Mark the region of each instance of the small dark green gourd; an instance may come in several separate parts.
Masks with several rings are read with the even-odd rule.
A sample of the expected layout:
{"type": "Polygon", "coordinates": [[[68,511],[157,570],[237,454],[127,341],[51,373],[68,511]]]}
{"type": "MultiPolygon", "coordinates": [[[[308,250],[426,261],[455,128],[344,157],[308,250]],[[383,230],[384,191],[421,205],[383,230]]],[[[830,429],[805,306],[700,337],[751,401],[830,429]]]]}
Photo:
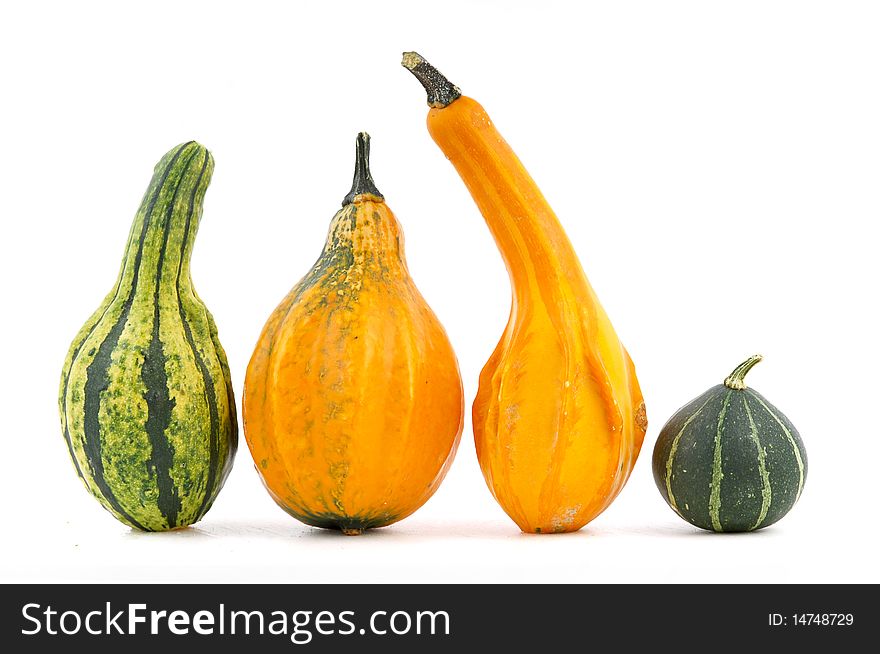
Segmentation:
{"type": "Polygon", "coordinates": [[[801,495],[807,472],[807,455],[799,433],[786,416],[755,390],[745,386],[744,376],[763,357],[756,355],[739,365],[724,381],[678,410],[662,428],[653,452],[652,466],[655,482],[664,499],[677,514],[695,526],[717,532],[738,532],[755,530],[774,524],[789,512],[801,495]]]}
{"type": "Polygon", "coordinates": [[[202,213],[202,202],[215,165],[209,151],[194,141],[170,150],[155,167],[154,175],[134,219],[116,285],[73,340],[64,364],[59,395],[62,432],[76,470],[86,487],[112,515],[129,526],[146,531],[160,531],[186,526],[200,520],[211,506],[229,473],[237,445],[237,419],[228,365],[213,318],[196,293],[190,275],[190,256],[202,213]]]}

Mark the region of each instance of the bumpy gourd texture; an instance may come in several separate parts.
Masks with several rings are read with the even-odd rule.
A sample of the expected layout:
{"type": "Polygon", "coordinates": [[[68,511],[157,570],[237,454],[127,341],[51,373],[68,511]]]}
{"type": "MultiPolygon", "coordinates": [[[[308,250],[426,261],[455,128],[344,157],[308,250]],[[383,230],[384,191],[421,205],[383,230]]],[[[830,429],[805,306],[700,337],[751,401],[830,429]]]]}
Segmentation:
{"type": "Polygon", "coordinates": [[[229,370],[214,320],[194,290],[190,274],[190,256],[202,213],[202,202],[215,165],[208,150],[191,141],[171,150],[159,163],[133,223],[117,284],[73,341],[63,367],[59,399],[63,433],[77,472],[90,492],[118,519],[135,528],[153,532],[190,525],[205,515],[219,492],[231,467],[237,443],[237,419],[229,370]]]}
{"type": "Polygon", "coordinates": [[[586,278],[577,257],[556,216],[529,175],[478,103],[464,95],[445,107],[430,109],[427,122],[430,134],[459,172],[486,220],[505,261],[514,291],[509,322],[499,343],[481,373],[479,388],[473,407],[475,442],[483,474],[495,498],[523,531],[543,533],[578,530],[608,506],[626,482],[639,452],[647,425],[645,408],[632,363],[586,278]]]}
{"type": "Polygon", "coordinates": [[[333,217],[325,248],[311,271],[289,293],[268,320],[249,365],[245,384],[244,415],[245,433],[258,470],[273,499],[290,514],[307,524],[357,533],[365,529],[391,524],[416,510],[432,495],[445,475],[459,441],[463,420],[463,396],[457,361],[444,330],[410,278],[404,258],[402,232],[392,212],[379,198],[368,194],[357,197],[333,217]]]}

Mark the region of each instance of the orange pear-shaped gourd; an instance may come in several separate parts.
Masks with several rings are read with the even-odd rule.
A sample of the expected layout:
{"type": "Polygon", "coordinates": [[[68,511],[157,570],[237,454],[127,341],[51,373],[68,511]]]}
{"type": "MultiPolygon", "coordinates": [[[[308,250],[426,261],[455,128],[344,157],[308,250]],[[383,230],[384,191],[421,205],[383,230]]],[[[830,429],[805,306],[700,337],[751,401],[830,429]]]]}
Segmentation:
{"type": "Polygon", "coordinates": [[[463,393],[457,360],[444,329],[415,286],[405,263],[401,227],[375,186],[369,171],[369,135],[358,135],[354,183],[339,212],[332,219],[325,247],[314,266],[280,303],[264,327],[247,370],[243,404],[244,433],[257,469],[269,493],[282,508],[304,523],[354,534],[393,523],[416,511],[437,490],[454,456],[463,427],[463,393]]]}
{"type": "Polygon", "coordinates": [[[415,52],[404,53],[403,63],[427,89],[430,109],[427,120],[430,135],[458,171],[491,230],[509,272],[513,294],[510,317],[503,336],[482,371],[472,413],[477,454],[486,481],[496,500],[523,531],[539,533],[576,531],[603,511],[615,499],[627,480],[639,453],[648,421],[634,367],[588,281],[575,252],[555,214],[509,145],[505,142],[480,104],[469,98],[415,52]]]}

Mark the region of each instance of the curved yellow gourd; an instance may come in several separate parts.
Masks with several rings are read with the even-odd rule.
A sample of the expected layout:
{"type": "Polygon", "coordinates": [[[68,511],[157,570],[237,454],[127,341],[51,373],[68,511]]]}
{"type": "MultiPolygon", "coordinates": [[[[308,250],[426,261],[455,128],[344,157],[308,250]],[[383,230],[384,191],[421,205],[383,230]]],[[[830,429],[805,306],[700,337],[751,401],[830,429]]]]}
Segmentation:
{"type": "Polygon", "coordinates": [[[473,405],[473,423],[477,453],[486,482],[498,502],[523,531],[539,533],[576,531],[609,506],[627,481],[640,450],[647,425],[645,407],[633,365],[587,279],[570,241],[543,195],[479,103],[467,97],[416,53],[405,53],[403,63],[426,87],[430,109],[427,120],[429,133],[460,174],[491,231],[508,268],[513,294],[510,318],[503,336],[480,374],[479,390],[473,405]]]}

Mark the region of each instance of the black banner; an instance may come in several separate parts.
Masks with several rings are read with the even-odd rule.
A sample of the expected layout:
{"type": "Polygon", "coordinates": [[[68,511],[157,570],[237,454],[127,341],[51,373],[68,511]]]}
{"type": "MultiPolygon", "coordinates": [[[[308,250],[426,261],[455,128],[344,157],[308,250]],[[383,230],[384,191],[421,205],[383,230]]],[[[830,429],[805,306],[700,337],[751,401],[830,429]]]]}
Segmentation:
{"type": "Polygon", "coordinates": [[[878,631],[873,586],[811,585],[222,585],[5,585],[1,590],[2,645],[17,645],[15,652],[37,645],[39,651],[60,651],[61,645],[87,646],[89,652],[114,652],[133,644],[176,650],[209,644],[213,648],[255,646],[257,652],[338,651],[343,647],[381,648],[385,651],[445,652],[454,646],[481,645],[493,650],[583,646],[590,650],[599,642],[656,642],[657,647],[700,652],[712,645],[770,646],[801,643],[855,646],[878,631]]]}

